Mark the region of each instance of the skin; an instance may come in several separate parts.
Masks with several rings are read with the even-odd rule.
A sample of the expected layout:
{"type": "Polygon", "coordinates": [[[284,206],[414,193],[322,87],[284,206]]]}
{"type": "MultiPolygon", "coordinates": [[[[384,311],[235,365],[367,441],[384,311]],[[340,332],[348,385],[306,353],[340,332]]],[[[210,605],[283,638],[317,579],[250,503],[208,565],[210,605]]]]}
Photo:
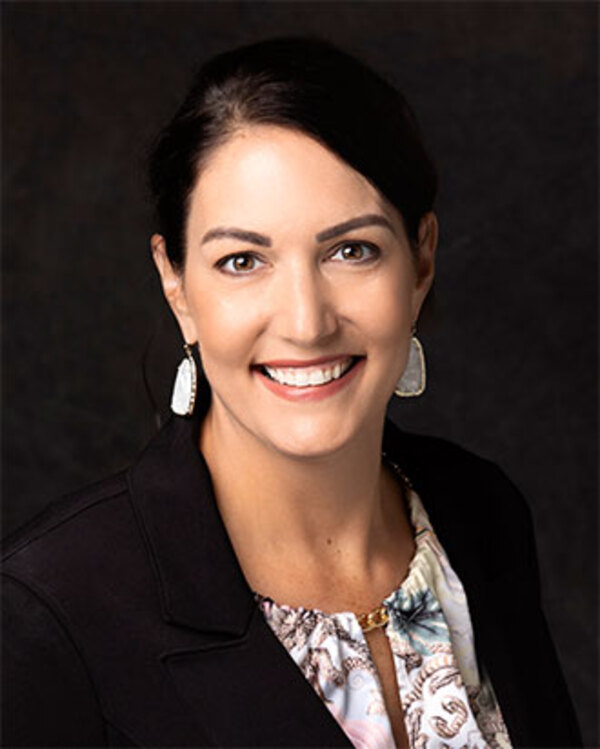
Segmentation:
{"type": "MultiPolygon", "coordinates": [[[[433,279],[438,229],[435,215],[429,212],[420,221],[417,258],[412,251],[400,215],[364,177],[315,140],[292,129],[263,125],[243,127],[211,155],[192,192],[186,235],[186,260],[183,272],[176,272],[167,258],[164,238],[155,234],[150,242],[165,294],[186,342],[199,342],[203,365],[214,397],[201,431],[200,446],[211,471],[218,505],[238,559],[251,588],[289,605],[320,608],[326,611],[365,611],[379,604],[404,577],[415,547],[400,487],[381,462],[381,445],[386,406],[407,362],[411,331],[433,279]],[[271,392],[253,367],[272,360],[306,360],[340,353],[365,357],[353,378],[339,391],[318,401],[289,401],[271,392]],[[372,214],[388,219],[389,227],[370,224],[318,242],[315,235],[350,219],[372,214]],[[231,238],[202,239],[216,227],[235,227],[270,237],[270,247],[231,238]]],[[[392,662],[375,635],[371,645],[382,653],[377,659],[397,744],[405,743],[394,687],[392,662]]]]}

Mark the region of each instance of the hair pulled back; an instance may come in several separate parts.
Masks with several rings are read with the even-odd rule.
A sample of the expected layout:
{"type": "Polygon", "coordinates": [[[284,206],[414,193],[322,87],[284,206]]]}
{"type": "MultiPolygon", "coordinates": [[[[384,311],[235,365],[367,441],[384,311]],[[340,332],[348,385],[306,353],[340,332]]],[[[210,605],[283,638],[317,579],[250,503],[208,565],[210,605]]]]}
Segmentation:
{"type": "Polygon", "coordinates": [[[336,154],[371,182],[402,216],[408,236],[414,243],[420,218],[432,208],[437,186],[435,168],[423,145],[415,117],[401,93],[362,62],[324,39],[306,36],[275,38],[237,48],[212,58],[200,68],[185,99],[171,121],[162,131],[150,156],[149,179],[160,234],[164,236],[170,261],[175,268],[182,269],[185,261],[185,236],[190,196],[204,165],[214,151],[238,130],[248,124],[264,124],[284,126],[306,133],[336,154]]]}

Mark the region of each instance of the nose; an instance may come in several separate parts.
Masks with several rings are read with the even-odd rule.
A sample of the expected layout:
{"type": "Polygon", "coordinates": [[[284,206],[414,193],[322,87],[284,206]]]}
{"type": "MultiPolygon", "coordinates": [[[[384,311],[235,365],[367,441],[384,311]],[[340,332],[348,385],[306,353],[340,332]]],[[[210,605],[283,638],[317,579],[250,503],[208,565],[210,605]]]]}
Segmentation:
{"type": "Polygon", "coordinates": [[[274,316],[274,322],[280,336],[284,339],[304,348],[313,347],[334,336],[338,329],[338,317],[333,290],[316,267],[296,267],[289,270],[279,286],[277,294],[277,304],[274,316]]]}

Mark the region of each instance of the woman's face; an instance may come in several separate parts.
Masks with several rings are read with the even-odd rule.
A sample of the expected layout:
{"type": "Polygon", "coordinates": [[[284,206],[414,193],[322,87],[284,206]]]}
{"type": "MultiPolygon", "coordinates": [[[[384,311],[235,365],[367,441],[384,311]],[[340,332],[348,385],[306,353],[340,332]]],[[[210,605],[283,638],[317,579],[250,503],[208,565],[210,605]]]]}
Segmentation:
{"type": "Polygon", "coordinates": [[[247,127],[218,148],[206,164],[191,195],[184,271],[178,275],[167,261],[162,237],[153,236],[153,249],[165,291],[187,342],[198,341],[204,369],[212,390],[212,421],[283,453],[300,457],[323,455],[337,450],[383,422],[386,405],[406,364],[412,327],[431,282],[437,227],[432,213],[421,222],[421,258],[415,262],[400,216],[364,177],[312,138],[291,129],[264,125],[247,127]]]}

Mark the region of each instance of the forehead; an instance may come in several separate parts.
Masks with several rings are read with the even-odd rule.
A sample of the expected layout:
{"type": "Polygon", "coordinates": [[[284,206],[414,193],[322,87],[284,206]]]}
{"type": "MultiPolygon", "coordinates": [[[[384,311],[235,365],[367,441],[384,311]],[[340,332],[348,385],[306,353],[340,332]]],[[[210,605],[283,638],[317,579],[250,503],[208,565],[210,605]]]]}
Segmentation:
{"type": "Polygon", "coordinates": [[[283,127],[262,125],[244,128],[216,150],[206,162],[191,195],[188,232],[203,231],[214,224],[244,224],[244,228],[267,229],[284,234],[291,231],[304,230],[311,233],[338,220],[343,221],[361,213],[382,212],[397,223],[396,212],[367,179],[319,142],[303,133],[283,127]]]}

